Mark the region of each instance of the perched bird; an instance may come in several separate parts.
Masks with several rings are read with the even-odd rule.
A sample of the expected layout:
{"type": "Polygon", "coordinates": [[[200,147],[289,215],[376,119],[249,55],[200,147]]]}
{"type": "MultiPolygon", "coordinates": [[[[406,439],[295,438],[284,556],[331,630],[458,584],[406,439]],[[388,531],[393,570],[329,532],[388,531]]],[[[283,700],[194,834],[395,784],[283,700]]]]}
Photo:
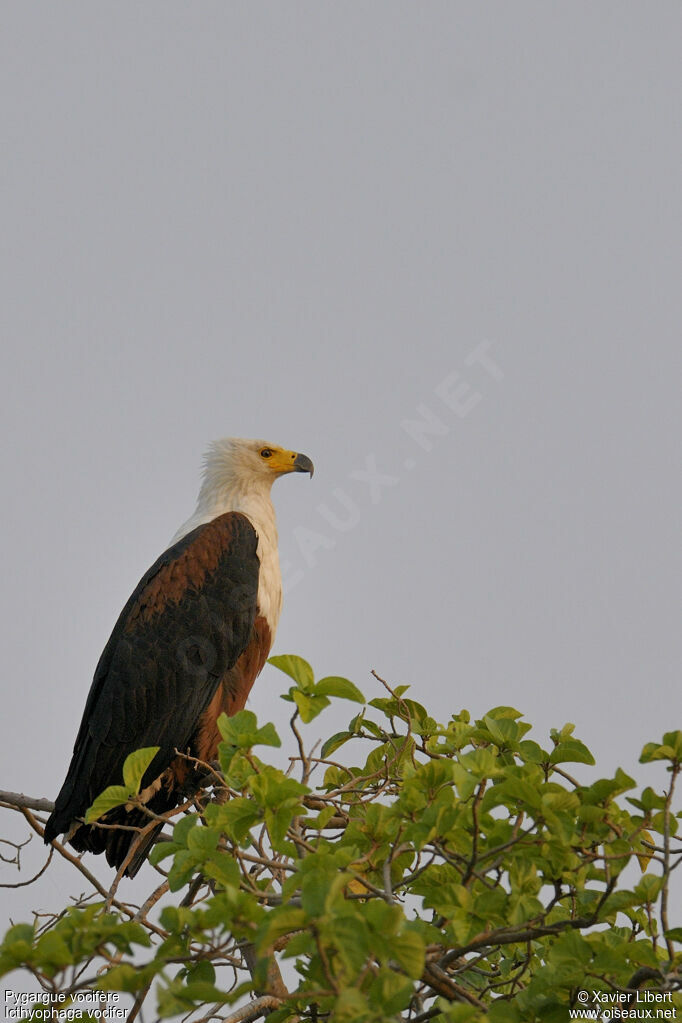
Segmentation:
{"type": "MultiPolygon", "coordinates": [[[[148,808],[161,815],[198,788],[200,775],[185,754],[205,762],[215,758],[220,737],[216,722],[222,712],[232,715],[244,707],[253,683],[265,664],[273,642],[281,608],[282,594],[275,515],[270,490],[275,478],[290,472],[314,472],[310,458],[262,441],[229,438],[215,442],[208,451],[196,511],[140,581],[122,611],[97,665],[67,775],[45,829],[46,843],[63,833],[78,851],[105,852],[110,866],[121,867],[140,829],[152,819],[140,807],[120,806],[106,813],[101,823],[126,826],[105,828],[82,822],[87,809],[107,786],[121,783],[123,763],[130,753],[144,747],[160,747],[142,780],[141,795],[148,808]]],[[[124,872],[133,877],[145,859],[156,836],[152,831],[139,844],[124,872]]]]}

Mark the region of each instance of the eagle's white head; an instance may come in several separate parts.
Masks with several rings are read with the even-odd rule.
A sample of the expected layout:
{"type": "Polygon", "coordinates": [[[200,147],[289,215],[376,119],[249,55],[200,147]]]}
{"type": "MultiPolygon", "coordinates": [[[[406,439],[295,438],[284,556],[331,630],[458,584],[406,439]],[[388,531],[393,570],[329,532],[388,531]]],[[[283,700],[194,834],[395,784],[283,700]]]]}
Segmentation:
{"type": "Polygon", "coordinates": [[[313,464],[307,456],[285,449],[266,441],[237,438],[225,438],[211,443],[204,459],[204,477],[201,492],[207,495],[222,490],[237,487],[251,489],[270,488],[275,479],[284,474],[296,471],[313,473],[313,464]]]}
{"type": "Polygon", "coordinates": [[[263,440],[236,438],[224,438],[211,443],[204,457],[203,478],[194,515],[177,531],[173,543],[192,529],[228,511],[241,511],[253,520],[260,517],[270,503],[270,489],[275,479],[282,475],[293,472],[308,472],[312,477],[314,469],[312,461],[306,456],[263,440]]]}

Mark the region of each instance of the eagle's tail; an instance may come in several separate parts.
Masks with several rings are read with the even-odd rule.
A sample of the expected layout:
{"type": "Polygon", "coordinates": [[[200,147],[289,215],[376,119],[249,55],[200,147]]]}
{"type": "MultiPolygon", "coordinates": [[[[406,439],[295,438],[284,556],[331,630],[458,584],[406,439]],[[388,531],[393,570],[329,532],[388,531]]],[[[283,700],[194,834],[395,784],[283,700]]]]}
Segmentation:
{"type": "MultiPolygon", "coordinates": [[[[53,813],[47,823],[44,835],[45,841],[49,842],[62,832],[66,831],[65,839],[79,852],[104,853],[110,866],[119,869],[127,858],[132,846],[136,847],[123,875],[133,878],[147,858],[163,826],[163,821],[150,828],[152,820],[141,808],[120,806],[110,811],[99,822],[91,824],[80,824],[76,821],[69,829],[53,813]]],[[[157,793],[157,798],[149,802],[150,809],[160,814],[176,806],[177,798],[169,801],[167,792],[163,801],[157,799],[163,793],[157,793]]]]}

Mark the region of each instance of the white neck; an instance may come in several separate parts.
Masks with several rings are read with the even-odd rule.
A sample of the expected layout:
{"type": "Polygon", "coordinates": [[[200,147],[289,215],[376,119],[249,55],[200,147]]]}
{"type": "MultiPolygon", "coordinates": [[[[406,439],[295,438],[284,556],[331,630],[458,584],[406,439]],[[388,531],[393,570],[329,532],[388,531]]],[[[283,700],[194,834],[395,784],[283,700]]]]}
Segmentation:
{"type": "Polygon", "coordinates": [[[278,539],[275,512],[270,495],[272,480],[265,478],[261,480],[250,479],[248,487],[238,479],[218,483],[207,473],[201,488],[195,512],[180,528],[172,539],[171,544],[176,542],[196,527],[211,521],[220,515],[233,511],[242,513],[250,520],[258,536],[257,552],[260,562],[258,593],[258,613],[266,618],[273,642],[278,622],[282,603],[282,589],[278,550],[278,539]]]}

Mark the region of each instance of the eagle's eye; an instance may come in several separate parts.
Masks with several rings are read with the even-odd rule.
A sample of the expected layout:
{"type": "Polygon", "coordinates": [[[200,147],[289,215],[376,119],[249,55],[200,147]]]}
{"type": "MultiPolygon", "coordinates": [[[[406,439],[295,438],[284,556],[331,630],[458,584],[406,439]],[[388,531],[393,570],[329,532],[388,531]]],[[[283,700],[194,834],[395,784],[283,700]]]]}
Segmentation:
{"type": "Polygon", "coordinates": [[[271,457],[273,453],[271,449],[267,448],[263,448],[260,452],[261,457],[266,458],[266,459],[271,457]]]}

